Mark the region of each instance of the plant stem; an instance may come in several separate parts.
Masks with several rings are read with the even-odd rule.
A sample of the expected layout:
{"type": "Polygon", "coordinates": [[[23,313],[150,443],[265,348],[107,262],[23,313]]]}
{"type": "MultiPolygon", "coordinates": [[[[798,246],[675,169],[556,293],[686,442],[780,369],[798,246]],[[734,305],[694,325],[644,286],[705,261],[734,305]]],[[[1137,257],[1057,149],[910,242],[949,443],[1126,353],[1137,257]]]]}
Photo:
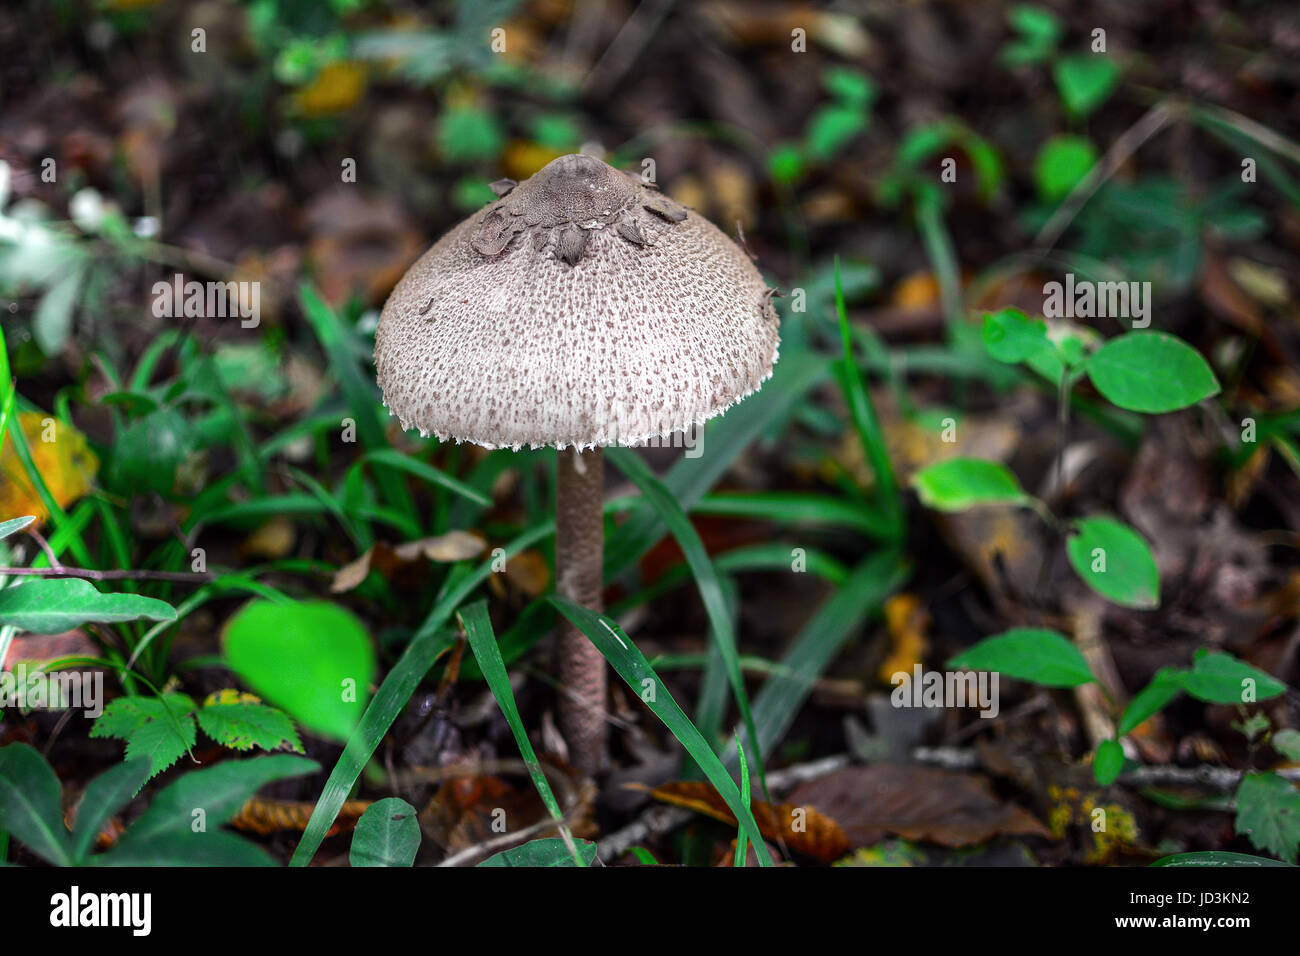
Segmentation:
{"type": "MultiPolygon", "coordinates": [[[[603,572],[603,450],[599,448],[583,453],[571,448],[558,451],[556,527],[556,589],[559,594],[597,612],[602,610],[603,572]]],[[[563,618],[560,624],[557,669],[561,685],[558,712],[559,727],[570,750],[570,763],[583,774],[594,774],[605,770],[607,761],[607,724],[606,720],[607,668],[602,654],[583,633],[563,618]]]]}

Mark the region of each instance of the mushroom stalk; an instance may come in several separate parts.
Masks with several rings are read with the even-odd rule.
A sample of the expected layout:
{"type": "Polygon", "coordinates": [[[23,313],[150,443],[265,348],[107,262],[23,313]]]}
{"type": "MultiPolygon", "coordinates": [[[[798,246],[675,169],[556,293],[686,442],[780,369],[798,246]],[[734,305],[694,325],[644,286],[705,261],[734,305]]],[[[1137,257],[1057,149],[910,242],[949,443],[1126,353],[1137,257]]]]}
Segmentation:
{"type": "MultiPolygon", "coordinates": [[[[559,594],[595,611],[602,611],[603,571],[603,450],[598,447],[585,453],[571,447],[558,451],[556,527],[556,587],[559,594]]],[[[561,617],[558,651],[558,670],[561,687],[558,708],[559,727],[569,748],[571,765],[585,774],[595,774],[605,769],[607,758],[606,692],[607,672],[605,660],[594,644],[565,618],[561,617]]]]}

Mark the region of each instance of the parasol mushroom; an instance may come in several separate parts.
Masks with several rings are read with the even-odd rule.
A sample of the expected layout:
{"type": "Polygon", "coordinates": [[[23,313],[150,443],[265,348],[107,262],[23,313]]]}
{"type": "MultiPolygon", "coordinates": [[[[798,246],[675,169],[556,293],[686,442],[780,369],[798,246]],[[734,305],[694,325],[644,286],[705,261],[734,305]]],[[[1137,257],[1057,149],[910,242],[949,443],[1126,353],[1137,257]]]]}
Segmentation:
{"type": "MultiPolygon", "coordinates": [[[[642,446],[692,429],[762,386],[777,359],[779,336],[772,294],[746,254],[712,224],[640,181],[588,155],[568,155],[556,159],[523,183],[504,180],[492,184],[497,200],[453,228],[407,271],[384,306],[376,337],[375,362],[385,403],[406,429],[492,448],[557,448],[556,586],[559,593],[594,610],[601,610],[603,531],[603,449],[605,445],[642,446]]],[[[591,774],[604,768],[606,759],[606,667],[598,651],[576,628],[564,621],[559,637],[559,721],[574,767],[591,774]]]]}

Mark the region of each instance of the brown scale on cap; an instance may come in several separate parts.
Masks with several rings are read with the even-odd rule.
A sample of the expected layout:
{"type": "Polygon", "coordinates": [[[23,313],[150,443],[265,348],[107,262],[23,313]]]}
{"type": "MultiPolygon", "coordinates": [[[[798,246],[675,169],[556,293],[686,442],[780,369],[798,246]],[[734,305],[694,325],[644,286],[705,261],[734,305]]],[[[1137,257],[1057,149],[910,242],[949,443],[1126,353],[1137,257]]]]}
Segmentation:
{"type": "Polygon", "coordinates": [[[409,269],[386,304],[377,333],[375,358],[385,402],[405,427],[490,447],[634,445],[704,422],[758,388],[771,373],[779,345],[778,323],[768,287],[743,251],[712,224],[632,177],[586,155],[559,157],[524,183],[494,182],[498,200],[452,229],[409,269]]]}

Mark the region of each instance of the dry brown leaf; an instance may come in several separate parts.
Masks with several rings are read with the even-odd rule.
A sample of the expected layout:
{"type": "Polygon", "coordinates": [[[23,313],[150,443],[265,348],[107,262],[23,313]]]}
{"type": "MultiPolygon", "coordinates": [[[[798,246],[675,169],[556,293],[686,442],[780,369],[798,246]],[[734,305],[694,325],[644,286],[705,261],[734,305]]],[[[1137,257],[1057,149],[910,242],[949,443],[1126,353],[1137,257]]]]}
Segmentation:
{"type": "Polygon", "coordinates": [[[546,560],[538,550],[528,550],[514,556],[507,562],[505,575],[509,581],[530,597],[537,597],[549,588],[551,577],[550,568],[546,560]]]}
{"type": "Polygon", "coordinates": [[[812,807],[836,819],[853,847],[872,844],[891,834],[913,841],[928,841],[951,847],[970,846],[1000,835],[1025,835],[1050,836],[1045,826],[1022,808],[999,801],[985,777],[923,766],[878,764],[867,767],[848,767],[799,786],[788,798],[796,805],[812,807]]]}
{"type": "Polygon", "coordinates": [[[425,559],[437,562],[451,562],[470,559],[482,553],[485,545],[482,539],[470,532],[452,531],[439,536],[415,540],[393,547],[383,542],[376,543],[355,559],[337,570],[330,586],[333,593],[341,593],[355,589],[364,581],[372,568],[390,579],[398,572],[425,559]]]}
{"type": "Polygon", "coordinates": [[[414,561],[421,555],[435,562],[452,562],[471,559],[481,554],[484,548],[484,540],[472,533],[458,530],[453,530],[437,536],[404,543],[394,548],[395,555],[403,561],[414,561]]]}
{"type": "MultiPolygon", "coordinates": [[[[264,835],[286,830],[304,831],[315,807],[313,802],[284,800],[267,797],[255,796],[250,798],[230,822],[235,828],[248,832],[264,835]]],[[[350,800],[343,804],[334,823],[325,835],[330,836],[351,830],[372,802],[365,800],[350,800]]]]}
{"type": "MultiPolygon", "coordinates": [[[[762,835],[768,840],[782,841],[794,851],[824,862],[830,862],[844,855],[851,847],[840,825],[832,818],[805,804],[785,803],[774,806],[762,801],[753,800],[751,807],[762,835]]],[[[737,825],[735,816],[712,785],[705,782],[677,782],[658,787],[651,791],[651,796],[663,802],[693,810],[731,825],[737,825]]]]}
{"type": "Polygon", "coordinates": [[[241,543],[239,548],[241,555],[271,560],[277,560],[286,556],[292,551],[297,537],[295,526],[288,518],[281,516],[269,520],[258,528],[241,543]]]}

